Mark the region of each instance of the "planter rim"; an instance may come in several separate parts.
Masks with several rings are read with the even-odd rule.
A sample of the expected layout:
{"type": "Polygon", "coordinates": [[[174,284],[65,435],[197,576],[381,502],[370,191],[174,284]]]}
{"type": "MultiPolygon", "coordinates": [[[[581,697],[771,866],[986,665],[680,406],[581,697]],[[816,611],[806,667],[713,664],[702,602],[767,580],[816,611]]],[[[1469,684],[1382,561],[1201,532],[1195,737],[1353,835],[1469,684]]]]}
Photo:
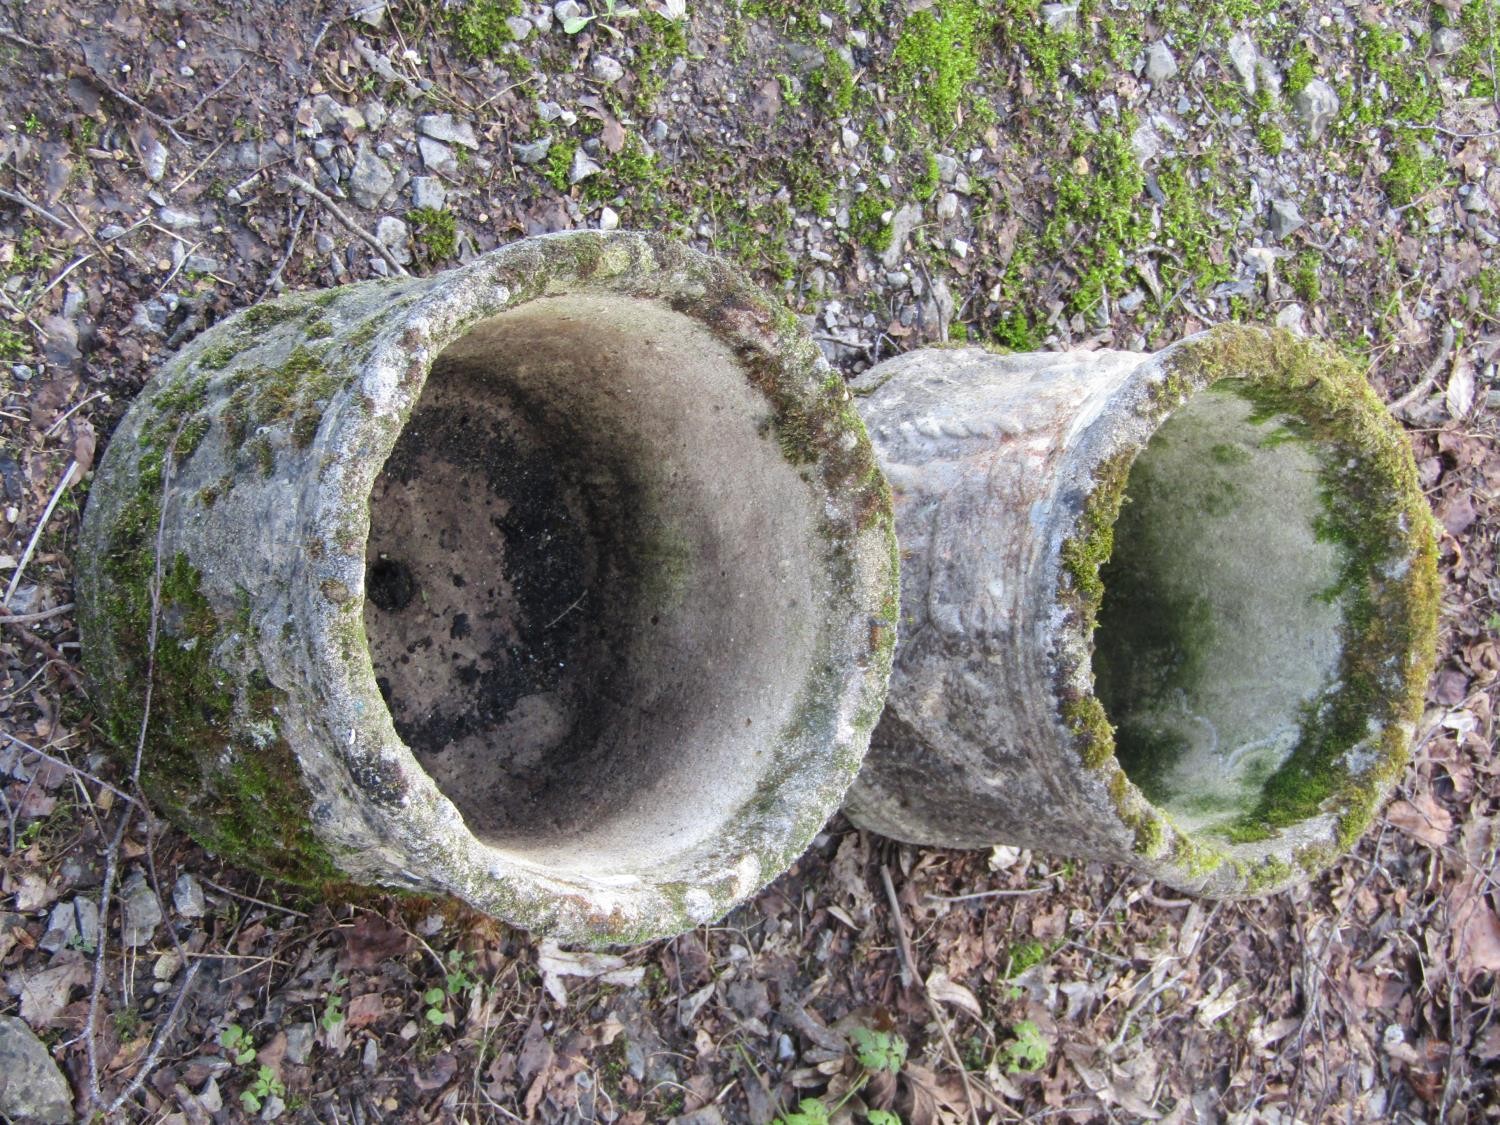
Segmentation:
{"type": "Polygon", "coordinates": [[[1064,719],[1081,759],[1104,789],[1122,822],[1136,833],[1134,847],[1143,869],[1220,894],[1264,893],[1322,869],[1350,848],[1370,823],[1405,762],[1433,665],[1439,592],[1434,521],[1421,491],[1405,434],[1355,367],[1336,353],[1283,331],[1227,324],[1182,340],[1145,359],[1141,378],[1130,379],[1105,408],[1123,420],[1119,426],[1099,427],[1083,458],[1086,491],[1058,548],[1054,615],[1059,624],[1056,678],[1064,719]],[[1114,729],[1093,685],[1093,634],[1099,607],[1107,595],[1099,570],[1108,561],[1131,466],[1161,424],[1200,390],[1231,379],[1259,416],[1289,418],[1295,432],[1330,451],[1319,479],[1325,513],[1318,534],[1336,544],[1342,555],[1340,685],[1331,711],[1356,716],[1334,732],[1332,719],[1308,719],[1293,753],[1268,782],[1261,804],[1230,837],[1185,829],[1143,795],[1115,758],[1114,729]]]}

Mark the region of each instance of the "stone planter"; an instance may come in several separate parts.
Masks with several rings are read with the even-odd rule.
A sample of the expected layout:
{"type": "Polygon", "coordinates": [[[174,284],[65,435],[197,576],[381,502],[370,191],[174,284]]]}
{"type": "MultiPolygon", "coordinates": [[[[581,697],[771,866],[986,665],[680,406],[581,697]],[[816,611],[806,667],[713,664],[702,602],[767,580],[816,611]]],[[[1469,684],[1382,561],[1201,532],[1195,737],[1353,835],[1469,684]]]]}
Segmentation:
{"type": "Polygon", "coordinates": [[[345,880],[451,894],[506,921],[567,937],[627,941],[673,933],[720,916],[789,865],[842,801],[882,705],[894,636],[896,574],[889,494],[843,386],[796,323],[722,264],[648,235],[580,233],[526,240],[434,278],[369,283],[262,304],[213,327],[167,363],[118,427],[92,487],[80,552],[79,592],[86,663],[104,725],[128,759],[135,753],[147,683],[152,685],[142,778],[155,805],[224,857],[306,884],[345,880]],[[154,649],[150,590],[159,575],[160,605],[154,649]]]}
{"type": "Polygon", "coordinates": [[[845,810],[856,823],[903,841],[961,848],[1004,843],[1130,865],[1185,890],[1220,896],[1271,890],[1329,863],[1365,829],[1404,762],[1433,658],[1437,593],[1434,532],[1405,437],[1355,369],[1285,334],[1224,326],[1150,356],[1113,352],[999,356],[975,349],[913,351],[868,372],[860,406],[895,493],[903,561],[902,636],[887,710],[845,810]]]}

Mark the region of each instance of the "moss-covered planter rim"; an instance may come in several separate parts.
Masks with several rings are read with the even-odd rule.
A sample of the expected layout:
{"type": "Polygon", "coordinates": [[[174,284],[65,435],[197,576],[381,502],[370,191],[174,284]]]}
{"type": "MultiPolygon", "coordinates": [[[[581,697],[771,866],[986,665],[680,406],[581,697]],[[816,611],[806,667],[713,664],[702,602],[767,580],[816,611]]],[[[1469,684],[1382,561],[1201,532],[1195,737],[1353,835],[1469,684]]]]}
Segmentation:
{"type": "Polygon", "coordinates": [[[1432,667],[1439,595],[1434,522],[1420,489],[1407,437],[1353,364],[1327,348],[1280,331],[1229,324],[1183,340],[1153,356],[1142,378],[1129,380],[1108,408],[1121,424],[1096,428],[1101,438],[1087,451],[1087,493],[1077,508],[1074,529],[1061,540],[1056,611],[1061,623],[1057,670],[1064,721],[1082,758],[1134,836],[1142,866],[1197,880],[1221,893],[1264,892],[1326,867],[1362,834],[1408,758],[1410,741],[1432,667]],[[1099,572],[1113,550],[1113,534],[1132,466],[1155,431],[1194,395],[1228,379],[1259,415],[1278,417],[1324,452],[1320,483],[1326,519],[1319,531],[1337,545],[1343,562],[1340,683],[1331,721],[1305,724],[1293,754],[1268,781],[1260,805],[1228,838],[1183,830],[1132,783],[1115,756],[1114,728],[1093,687],[1093,632],[1104,589],[1099,572]]]}

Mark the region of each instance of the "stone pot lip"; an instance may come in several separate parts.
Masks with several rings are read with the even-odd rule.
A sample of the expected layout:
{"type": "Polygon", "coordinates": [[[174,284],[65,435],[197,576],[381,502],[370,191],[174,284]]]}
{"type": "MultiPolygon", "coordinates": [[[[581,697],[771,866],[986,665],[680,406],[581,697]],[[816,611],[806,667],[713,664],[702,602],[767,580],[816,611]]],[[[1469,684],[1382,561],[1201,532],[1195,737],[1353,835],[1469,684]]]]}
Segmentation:
{"type": "Polygon", "coordinates": [[[1147,358],[1104,409],[1112,424],[1093,427],[1082,443],[1075,494],[1081,498],[1061,536],[1050,545],[1057,576],[1051,613],[1056,624],[1055,676],[1063,723],[1095,785],[1134,837],[1139,865],[1179,885],[1222,896],[1268,893],[1321,870],[1347,851],[1368,826],[1409,757],[1410,741],[1433,667],[1439,595],[1434,520],[1420,488],[1408,439],[1356,367],[1327,348],[1278,329],[1227,324],[1187,338],[1147,358]],[[1319,529],[1341,547],[1345,562],[1340,594],[1344,607],[1339,691],[1333,711],[1358,716],[1335,731],[1332,722],[1305,722],[1297,757],[1316,768],[1277,770],[1259,809],[1230,838],[1183,829],[1141,793],[1114,757],[1114,730],[1093,688],[1093,630],[1104,591],[1099,572],[1112,551],[1113,533],[1132,463],[1161,424],[1196,393],[1223,380],[1238,380],[1257,413],[1292,417],[1296,431],[1336,454],[1328,458],[1320,480],[1328,526],[1319,529]]]}
{"type": "Polygon", "coordinates": [[[672,934],[720,916],[788,866],[838,807],[859,769],[889,679],[896,615],[895,537],[890,495],[862,426],[839,379],[792,315],[755,291],[736,269],[655,235],[619,231],[562,233],[513,243],[394,299],[388,317],[319,438],[324,464],[303,497],[317,544],[292,581],[304,651],[295,654],[326,731],[322,743],[335,746],[373,821],[408,855],[422,856],[423,870],[412,884],[439,887],[484,910],[531,929],[581,940],[625,942],[672,934]],[[657,301],[701,322],[734,354],[748,381],[766,397],[782,450],[823,500],[817,559],[835,591],[818,626],[825,643],[802,688],[836,716],[834,737],[817,760],[778,761],[781,809],[756,800],[736,813],[721,842],[670,862],[672,867],[597,879],[547,872],[477,839],[395,731],[377,685],[363,626],[364,555],[373,483],[419,397],[435,357],[479,321],[547,295],[584,291],[657,301]]]}

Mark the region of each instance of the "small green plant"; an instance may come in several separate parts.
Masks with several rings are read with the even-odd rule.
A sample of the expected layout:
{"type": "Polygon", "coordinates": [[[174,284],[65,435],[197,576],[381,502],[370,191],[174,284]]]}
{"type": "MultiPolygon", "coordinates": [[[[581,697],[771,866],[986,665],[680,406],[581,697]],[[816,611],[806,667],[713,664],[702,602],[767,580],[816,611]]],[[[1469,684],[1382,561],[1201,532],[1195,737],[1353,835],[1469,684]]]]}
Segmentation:
{"type": "Polygon", "coordinates": [[[319,1022],[325,1032],[330,1032],[343,1023],[345,1016],[342,1006],[343,1002],[342,997],[337,994],[337,990],[347,983],[347,979],[340,974],[335,976],[330,983],[330,992],[325,1001],[324,1010],[320,1017],[319,1022]]]}
{"type": "Polygon", "coordinates": [[[457,250],[457,236],[455,215],[449,210],[426,207],[410,210],[406,218],[413,228],[414,240],[429,261],[436,262],[452,257],[457,250]]]}
{"type": "MultiPolygon", "coordinates": [[[[247,1086],[239,1095],[239,1100],[247,1113],[258,1113],[266,1100],[272,1096],[281,1097],[286,1093],[283,1083],[270,1066],[261,1064],[247,1086]]],[[[239,1024],[230,1024],[219,1033],[218,1042],[237,1067],[245,1067],[256,1058],[256,1049],[251,1035],[239,1024]]]]}
{"type": "Polygon", "coordinates": [[[250,1086],[239,1093],[239,1100],[248,1113],[258,1113],[267,1099],[273,1096],[282,1097],[285,1093],[285,1087],[270,1066],[260,1065],[250,1086]]]}
{"type": "Polygon", "coordinates": [[[912,193],[915,198],[924,202],[931,199],[937,192],[940,182],[940,171],[938,162],[934,154],[928,153],[925,158],[925,165],[923,171],[914,181],[912,187],[912,193]]]}
{"type": "MultiPolygon", "coordinates": [[[[773,1125],[828,1125],[834,1115],[866,1085],[872,1075],[879,1073],[898,1074],[906,1061],[908,1048],[906,1041],[898,1033],[859,1027],[850,1032],[848,1037],[862,1071],[841,1098],[831,1106],[817,1098],[803,1098],[796,1110],[776,1118],[773,1125]]],[[[874,1125],[901,1125],[900,1117],[886,1110],[873,1109],[866,1112],[866,1121],[874,1125]]]]}
{"type": "Polygon", "coordinates": [[[1045,960],[1048,951],[1041,942],[1034,940],[1027,940],[1011,947],[1007,954],[1005,977],[1010,978],[1017,976],[1045,960]]]}
{"type": "Polygon", "coordinates": [[[856,240],[864,244],[872,251],[878,254],[883,252],[890,246],[893,235],[890,224],[884,217],[891,206],[890,201],[877,197],[870,192],[857,197],[850,207],[850,232],[856,240]]]}
{"type": "Polygon", "coordinates": [[[496,59],[514,38],[506,19],[521,14],[521,0],[468,0],[463,4],[452,6],[448,14],[451,33],[462,51],[475,60],[496,59]]]}
{"type": "Polygon", "coordinates": [[[899,1073],[907,1058],[907,1042],[896,1032],[877,1031],[869,1028],[856,1028],[850,1035],[850,1039],[855,1048],[856,1058],[867,1071],[874,1073],[883,1071],[892,1074],[899,1073]]]}
{"type": "Polygon", "coordinates": [[[43,123],[34,111],[29,113],[23,121],[22,126],[23,130],[29,135],[35,136],[40,135],[43,129],[43,123]]]}
{"type": "Polygon", "coordinates": [[[614,36],[619,37],[622,32],[605,21],[638,15],[637,9],[619,4],[614,0],[602,0],[603,10],[585,15],[569,16],[562,21],[563,30],[568,34],[576,35],[582,32],[591,22],[598,21],[599,25],[614,36]]]}
{"type": "Polygon", "coordinates": [[[1050,1054],[1050,1047],[1037,1025],[1030,1020],[1021,1020],[1011,1027],[1012,1040],[1001,1049],[1000,1058],[1005,1064],[1008,1073],[1034,1072],[1045,1065],[1050,1054]]]}
{"type": "Polygon", "coordinates": [[[1320,259],[1316,251],[1305,251],[1298,256],[1290,278],[1293,290],[1300,299],[1309,304],[1314,304],[1320,300],[1322,295],[1319,275],[1320,259]]]}
{"type": "Polygon", "coordinates": [[[480,983],[472,974],[474,969],[473,954],[457,950],[452,950],[447,953],[446,963],[447,969],[443,984],[427,989],[422,996],[423,1003],[427,1006],[424,1017],[429,1024],[436,1027],[446,1022],[449,1001],[457,998],[473,990],[480,983]]]}
{"type": "Polygon", "coordinates": [[[24,357],[29,351],[26,338],[23,334],[10,328],[0,327],[0,360],[11,361],[18,360],[24,357]]]}
{"type": "Polygon", "coordinates": [[[251,1036],[239,1024],[231,1024],[222,1031],[218,1038],[219,1045],[227,1051],[232,1061],[237,1065],[244,1065],[255,1058],[256,1050],[251,1036]]]}

